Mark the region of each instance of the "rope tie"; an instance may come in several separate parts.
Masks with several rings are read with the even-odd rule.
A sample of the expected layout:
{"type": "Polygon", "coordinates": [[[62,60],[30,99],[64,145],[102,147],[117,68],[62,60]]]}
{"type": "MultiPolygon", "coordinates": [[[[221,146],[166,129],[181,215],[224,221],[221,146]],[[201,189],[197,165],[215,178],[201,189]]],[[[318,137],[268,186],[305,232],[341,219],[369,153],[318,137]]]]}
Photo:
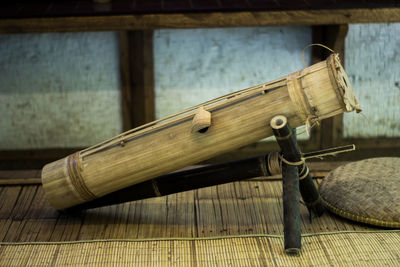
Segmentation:
{"type": "Polygon", "coordinates": [[[299,166],[305,163],[305,159],[303,158],[302,157],[300,161],[294,162],[289,161],[286,159],[280,154],[279,153],[279,158],[280,160],[288,165],[299,166]]]}
{"type": "Polygon", "coordinates": [[[299,180],[303,180],[304,179],[308,176],[309,172],[309,168],[305,165],[307,164],[304,164],[303,167],[302,171],[300,172],[301,174],[304,170],[304,168],[306,168],[306,172],[301,176],[300,175],[299,180]]]}
{"type": "Polygon", "coordinates": [[[305,168],[307,168],[305,174],[304,174],[300,177],[299,178],[300,180],[305,178],[308,175],[309,171],[305,164],[305,158],[302,157],[300,161],[294,162],[289,161],[282,156],[279,152],[272,152],[268,154],[267,162],[268,164],[268,169],[271,175],[275,175],[282,174],[282,162],[283,162],[288,165],[297,166],[303,166],[301,172],[299,173],[303,172],[305,168]]]}
{"type": "Polygon", "coordinates": [[[281,169],[282,167],[282,161],[279,160],[279,152],[272,152],[268,154],[267,165],[268,163],[268,169],[271,175],[278,175],[282,173],[281,169]]]}

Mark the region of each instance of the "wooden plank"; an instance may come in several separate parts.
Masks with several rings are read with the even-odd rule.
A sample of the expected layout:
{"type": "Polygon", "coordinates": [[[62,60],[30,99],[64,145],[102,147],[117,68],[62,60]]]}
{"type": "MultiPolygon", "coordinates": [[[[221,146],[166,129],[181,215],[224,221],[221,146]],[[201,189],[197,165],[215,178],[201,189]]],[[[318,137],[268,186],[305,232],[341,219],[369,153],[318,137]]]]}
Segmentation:
{"type": "Polygon", "coordinates": [[[40,185],[41,183],[41,178],[24,178],[20,179],[18,178],[10,179],[12,178],[6,179],[2,179],[1,177],[0,181],[0,185],[25,185],[29,184],[34,185],[40,185]]]}
{"type": "Polygon", "coordinates": [[[40,178],[41,172],[40,170],[34,169],[32,170],[23,170],[13,171],[9,170],[5,171],[0,171],[0,179],[23,179],[40,178]]]}
{"type": "Polygon", "coordinates": [[[155,120],[155,108],[154,85],[153,46],[153,31],[149,30],[145,31],[123,31],[119,33],[120,53],[121,78],[122,88],[122,97],[123,125],[124,131],[134,128],[155,120]]]}
{"type": "Polygon", "coordinates": [[[119,35],[119,59],[120,65],[121,87],[121,100],[122,118],[123,132],[133,128],[132,117],[132,88],[131,66],[131,62],[130,53],[132,53],[129,40],[129,33],[126,31],[120,31],[118,37],[119,35]]]}
{"type": "Polygon", "coordinates": [[[141,30],[175,28],[194,28],[217,27],[259,26],[278,25],[315,25],[332,24],[400,22],[400,8],[361,8],[359,9],[331,9],[309,10],[265,11],[219,12],[195,13],[148,14],[132,15],[65,17],[41,18],[13,19],[4,19],[0,20],[0,33],[64,32],[69,31],[101,31],[124,30],[141,30]]]}
{"type": "Polygon", "coordinates": [[[19,150],[6,150],[0,151],[0,170],[21,170],[40,169],[46,164],[54,161],[64,157],[78,151],[84,148],[58,148],[56,149],[41,149],[19,150]]]}
{"type": "Polygon", "coordinates": [[[13,171],[15,170],[0,171],[0,185],[17,185],[28,184],[37,185],[41,184],[41,170],[33,169],[35,170],[23,170],[13,171]]]}

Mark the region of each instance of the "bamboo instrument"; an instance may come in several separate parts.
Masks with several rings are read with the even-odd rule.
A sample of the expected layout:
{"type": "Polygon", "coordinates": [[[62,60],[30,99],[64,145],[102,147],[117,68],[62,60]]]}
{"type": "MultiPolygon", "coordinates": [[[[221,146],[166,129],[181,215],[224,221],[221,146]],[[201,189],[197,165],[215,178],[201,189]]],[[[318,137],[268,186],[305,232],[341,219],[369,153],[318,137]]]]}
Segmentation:
{"type": "MultiPolygon", "coordinates": [[[[275,176],[281,174],[281,168],[282,162],[279,156],[279,152],[271,152],[264,155],[218,164],[178,171],[150,179],[145,181],[116,191],[88,202],[83,203],[66,210],[75,211],[100,207],[127,202],[168,195],[196,189],[259,177],[262,177],[273,180],[278,178],[275,176]]],[[[305,177],[299,180],[299,186],[301,195],[308,209],[318,216],[322,215],[324,208],[319,200],[319,194],[312,181],[309,183],[308,178],[311,178],[306,164],[304,163],[304,167],[300,166],[299,170],[299,177],[305,177]]],[[[355,145],[349,145],[301,154],[304,160],[310,158],[324,156],[334,155],[355,150],[355,145]]]]}
{"type": "Polygon", "coordinates": [[[268,123],[277,114],[285,115],[293,128],[305,124],[311,125],[323,119],[345,112],[360,110],[345,72],[341,65],[337,54],[332,54],[328,59],[304,69],[274,81],[249,88],[212,100],[170,116],[133,129],[101,143],[44,166],[42,173],[43,188],[50,203],[58,209],[64,209],[87,202],[113,192],[207,159],[222,153],[230,151],[272,135],[272,131],[268,123]],[[200,109],[203,113],[203,109],[211,114],[209,124],[207,119],[199,121],[193,120],[200,109]]]}

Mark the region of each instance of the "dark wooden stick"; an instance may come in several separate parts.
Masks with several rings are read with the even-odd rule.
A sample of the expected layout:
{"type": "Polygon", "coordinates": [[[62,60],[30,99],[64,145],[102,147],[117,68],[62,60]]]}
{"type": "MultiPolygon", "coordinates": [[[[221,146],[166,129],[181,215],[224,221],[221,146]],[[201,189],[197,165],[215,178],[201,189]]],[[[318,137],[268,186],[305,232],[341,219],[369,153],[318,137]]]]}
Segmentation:
{"type": "MultiPolygon", "coordinates": [[[[300,191],[302,198],[310,213],[310,217],[313,214],[320,216],[324,213],[325,207],[321,199],[318,191],[309,172],[308,165],[304,163],[298,166],[299,175],[300,179],[299,184],[300,191]]],[[[285,124],[280,125],[282,126],[277,133],[277,141],[281,148],[282,152],[286,154],[285,158],[290,161],[295,162],[301,161],[302,157],[302,153],[298,145],[296,138],[295,130],[291,130],[290,126],[285,120],[285,124]]],[[[276,120],[283,120],[282,117],[277,118],[276,120]]],[[[340,153],[342,148],[336,148],[340,153]]],[[[311,153],[307,153],[310,157],[313,156],[311,153]]],[[[324,152],[323,151],[319,151],[313,154],[324,152]]],[[[335,151],[333,148],[328,151],[335,151]]],[[[351,147],[354,149],[354,146],[351,147]]]]}
{"type": "Polygon", "coordinates": [[[292,131],[287,122],[286,116],[275,116],[271,121],[271,127],[281,149],[282,155],[286,162],[282,162],[283,194],[284,222],[284,246],[286,254],[293,254],[297,255],[300,253],[301,245],[300,211],[299,192],[299,174],[297,162],[301,159],[301,157],[297,158],[297,151],[299,151],[298,146],[292,131]],[[291,139],[291,142],[286,141],[291,139]]]}
{"type": "Polygon", "coordinates": [[[269,176],[271,175],[267,166],[267,162],[268,154],[262,156],[236,161],[177,172],[161,176],[117,191],[96,199],[68,209],[67,211],[74,211],[93,208],[115,204],[131,201],[161,196],[215,185],[262,176],[269,176]]]}
{"type": "Polygon", "coordinates": [[[282,165],[283,191],[284,222],[284,246],[286,254],[294,254],[296,255],[300,253],[301,245],[301,238],[300,215],[299,190],[298,170],[296,166],[291,165],[284,163],[282,165]]]}

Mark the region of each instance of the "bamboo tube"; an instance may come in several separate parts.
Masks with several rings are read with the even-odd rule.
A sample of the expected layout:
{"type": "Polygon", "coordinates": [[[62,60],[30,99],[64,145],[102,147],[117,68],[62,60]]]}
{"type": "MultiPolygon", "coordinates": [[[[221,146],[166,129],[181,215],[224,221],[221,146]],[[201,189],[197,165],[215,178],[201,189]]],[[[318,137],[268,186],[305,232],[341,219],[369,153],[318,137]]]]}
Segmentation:
{"type": "Polygon", "coordinates": [[[69,211],[74,211],[99,207],[155,197],[158,197],[200,188],[228,183],[251,178],[271,175],[268,169],[267,162],[268,154],[266,155],[235,161],[175,172],[142,182],[116,191],[91,201],[80,204],[69,209],[69,211]]]}
{"type": "MultiPolygon", "coordinates": [[[[74,211],[100,207],[143,199],[164,196],[176,193],[237,181],[259,177],[264,177],[261,179],[272,180],[277,179],[276,175],[281,175],[281,159],[276,155],[280,154],[276,152],[270,152],[270,153],[260,156],[234,161],[194,168],[188,170],[178,171],[164,175],[124,188],[90,201],[77,205],[67,210],[74,211]]],[[[307,179],[299,179],[300,193],[307,206],[319,199],[319,195],[311,179],[312,184],[304,183],[307,179]]],[[[350,145],[311,152],[303,154],[303,158],[333,155],[354,150],[354,145],[350,145]]],[[[305,172],[308,173],[308,166],[298,168],[299,177],[303,176],[305,172]]],[[[314,205],[309,210],[320,216],[324,210],[320,209],[314,210],[314,205]]],[[[306,178],[312,178],[308,174],[306,178]]]]}
{"type": "Polygon", "coordinates": [[[281,115],[273,117],[270,123],[281,150],[282,156],[286,160],[282,162],[283,200],[284,222],[284,244],[285,252],[288,254],[298,255],[300,253],[301,245],[300,211],[299,192],[299,172],[297,163],[300,159],[297,154],[299,150],[295,136],[290,128],[286,117],[281,115]],[[294,163],[288,163],[289,161],[294,163]]]}
{"type": "Polygon", "coordinates": [[[104,142],[54,162],[46,165],[42,171],[42,182],[45,193],[50,203],[58,209],[65,209],[100,197],[115,191],[153,178],[201,161],[225,152],[230,151],[272,135],[268,122],[277,114],[285,115],[293,127],[316,123],[320,120],[345,112],[349,112],[359,108],[346,75],[340,63],[337,54],[333,54],[328,59],[280,79],[236,92],[210,101],[165,118],[128,131],[104,142]],[[211,115],[211,124],[206,132],[192,131],[192,121],[198,107],[204,107],[211,115]]]}

